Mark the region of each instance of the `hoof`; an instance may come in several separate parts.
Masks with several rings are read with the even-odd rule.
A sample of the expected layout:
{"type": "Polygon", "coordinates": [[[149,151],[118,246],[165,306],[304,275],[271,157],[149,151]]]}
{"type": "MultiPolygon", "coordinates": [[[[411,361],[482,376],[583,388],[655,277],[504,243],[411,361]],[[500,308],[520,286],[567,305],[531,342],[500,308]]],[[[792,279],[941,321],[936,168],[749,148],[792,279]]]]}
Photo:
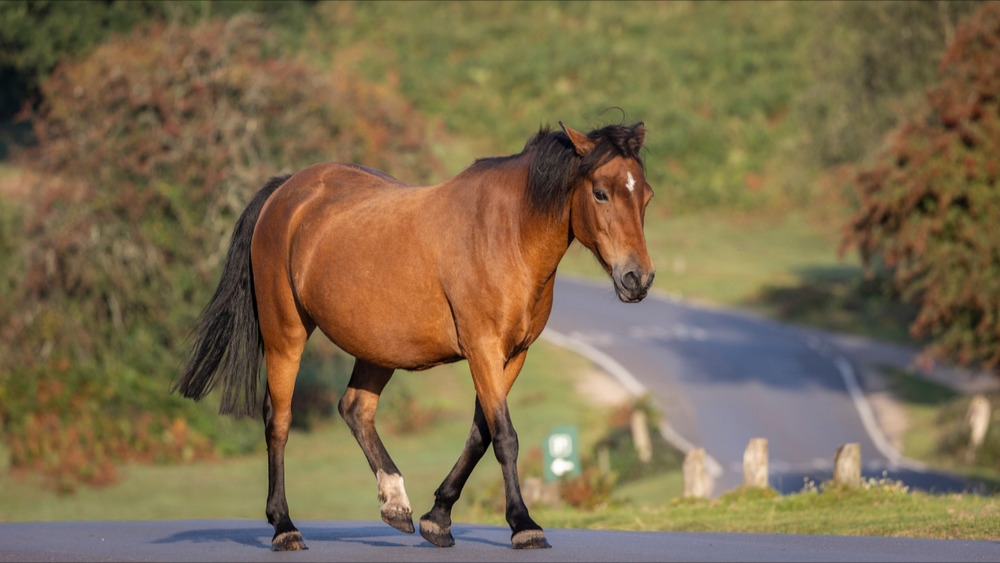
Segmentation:
{"type": "Polygon", "coordinates": [[[511,541],[513,549],[523,549],[552,548],[546,539],[544,533],[541,529],[529,529],[513,534],[511,541]]]}
{"type": "Polygon", "coordinates": [[[295,551],[308,549],[303,540],[301,533],[297,531],[291,531],[275,535],[272,541],[272,551],[295,551]]]}
{"type": "Polygon", "coordinates": [[[394,528],[405,533],[412,534],[415,530],[410,511],[382,511],[381,514],[382,520],[394,528]]]}
{"type": "Polygon", "coordinates": [[[432,521],[425,519],[420,519],[420,533],[423,538],[434,545],[440,547],[454,547],[455,541],[450,531],[450,527],[442,527],[432,521]]]}

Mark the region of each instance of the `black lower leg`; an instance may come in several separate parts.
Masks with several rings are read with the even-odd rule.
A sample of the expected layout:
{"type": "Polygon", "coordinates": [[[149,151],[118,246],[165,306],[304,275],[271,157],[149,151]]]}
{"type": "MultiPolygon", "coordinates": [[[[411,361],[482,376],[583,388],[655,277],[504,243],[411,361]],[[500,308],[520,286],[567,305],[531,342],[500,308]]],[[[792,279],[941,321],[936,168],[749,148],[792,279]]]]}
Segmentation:
{"type": "Polygon", "coordinates": [[[545,537],[541,527],[532,520],[521,494],[517,466],[517,460],[519,449],[517,435],[510,420],[508,411],[505,406],[500,410],[494,433],[493,446],[497,459],[501,466],[505,485],[506,509],[506,519],[512,531],[512,546],[519,549],[551,547],[545,537]]]}
{"type": "Polygon", "coordinates": [[[273,526],[275,531],[272,541],[272,549],[278,551],[307,549],[301,535],[290,518],[284,487],[284,448],[287,441],[287,427],[284,433],[278,431],[275,427],[274,415],[269,396],[265,396],[263,411],[265,423],[265,434],[268,452],[268,494],[266,508],[266,515],[269,523],[273,526]]]}
{"type": "Polygon", "coordinates": [[[452,508],[459,498],[464,487],[475,466],[485,453],[491,441],[491,435],[480,405],[477,399],[472,428],[462,453],[450,472],[435,492],[435,503],[431,510],[421,517],[420,524],[421,535],[430,542],[441,547],[449,547],[454,545],[454,539],[450,531],[452,508]]]}

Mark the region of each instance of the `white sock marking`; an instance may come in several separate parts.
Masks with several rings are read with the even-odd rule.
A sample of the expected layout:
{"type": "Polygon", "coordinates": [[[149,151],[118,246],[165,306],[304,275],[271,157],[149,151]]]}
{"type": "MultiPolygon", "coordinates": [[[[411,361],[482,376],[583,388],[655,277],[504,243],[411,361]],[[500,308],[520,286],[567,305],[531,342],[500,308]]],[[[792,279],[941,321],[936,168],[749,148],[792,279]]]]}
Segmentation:
{"type": "Polygon", "coordinates": [[[380,469],[376,475],[379,491],[379,499],[383,505],[387,503],[394,507],[401,508],[410,509],[410,504],[403,483],[403,478],[397,474],[388,474],[380,469]]]}

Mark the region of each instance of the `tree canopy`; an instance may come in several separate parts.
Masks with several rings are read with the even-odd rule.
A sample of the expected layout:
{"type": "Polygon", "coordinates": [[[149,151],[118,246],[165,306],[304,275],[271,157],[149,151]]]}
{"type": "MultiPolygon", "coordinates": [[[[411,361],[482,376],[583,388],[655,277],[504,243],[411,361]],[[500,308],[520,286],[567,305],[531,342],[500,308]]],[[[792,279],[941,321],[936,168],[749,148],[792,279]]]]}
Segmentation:
{"type": "Polygon", "coordinates": [[[924,108],[898,128],[882,158],[856,178],[858,209],[847,226],[844,246],[857,248],[868,266],[889,268],[901,294],[919,304],[919,313],[910,330],[915,337],[930,339],[929,355],[1000,370],[1000,160],[1000,5],[988,3],[955,30],[955,36],[938,68],[939,82],[928,90],[924,108]]]}

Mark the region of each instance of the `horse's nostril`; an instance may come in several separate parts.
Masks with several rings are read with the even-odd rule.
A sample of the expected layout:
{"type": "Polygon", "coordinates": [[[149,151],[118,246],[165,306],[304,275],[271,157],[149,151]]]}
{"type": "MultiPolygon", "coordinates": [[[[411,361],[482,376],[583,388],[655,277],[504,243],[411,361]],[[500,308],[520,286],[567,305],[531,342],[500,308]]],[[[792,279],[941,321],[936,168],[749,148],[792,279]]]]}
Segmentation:
{"type": "Polygon", "coordinates": [[[623,284],[628,290],[632,291],[636,290],[639,286],[639,279],[634,271],[630,271],[623,275],[623,284]]]}

